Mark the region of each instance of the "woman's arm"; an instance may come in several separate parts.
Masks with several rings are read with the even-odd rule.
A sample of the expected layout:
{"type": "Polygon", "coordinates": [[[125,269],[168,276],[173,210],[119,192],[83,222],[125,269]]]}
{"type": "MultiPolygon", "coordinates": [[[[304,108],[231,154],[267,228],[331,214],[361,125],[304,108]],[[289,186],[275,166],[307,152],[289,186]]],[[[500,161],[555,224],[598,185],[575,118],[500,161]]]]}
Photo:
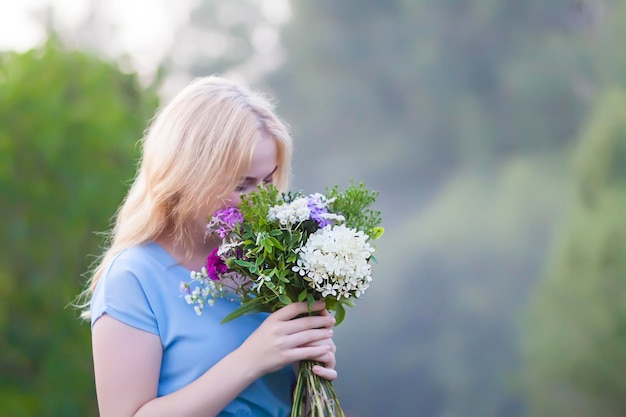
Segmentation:
{"type": "MultiPolygon", "coordinates": [[[[254,333],[237,349],[225,357],[196,380],[182,389],[162,397],[156,397],[162,357],[162,348],[159,337],[125,324],[107,315],[102,316],[93,326],[93,345],[94,367],[99,408],[101,417],[215,416],[252,382],[267,373],[275,371],[291,363],[305,359],[314,359],[323,361],[327,367],[319,369],[320,375],[334,379],[334,345],[332,341],[332,328],[335,319],[329,315],[294,318],[308,311],[306,303],[294,303],[270,315],[254,333]]],[[[313,309],[318,311],[324,308],[324,303],[317,303],[313,309]]]]}

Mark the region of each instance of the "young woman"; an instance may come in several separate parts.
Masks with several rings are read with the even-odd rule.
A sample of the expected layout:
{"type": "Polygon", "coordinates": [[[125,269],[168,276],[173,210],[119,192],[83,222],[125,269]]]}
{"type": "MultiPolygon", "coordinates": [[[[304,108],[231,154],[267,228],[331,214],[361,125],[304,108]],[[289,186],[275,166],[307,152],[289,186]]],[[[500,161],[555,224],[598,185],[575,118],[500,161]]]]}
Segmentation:
{"type": "Polygon", "coordinates": [[[86,294],[90,302],[86,312],[91,318],[96,389],[101,417],[160,416],[289,416],[295,373],[292,365],[300,360],[313,359],[323,363],[313,370],[322,377],[332,380],[336,377],[332,330],[334,319],[320,302],[313,308],[323,314],[313,317],[297,317],[308,310],[306,303],[294,303],[272,314],[248,315],[220,325],[222,318],[237,307],[236,303],[220,298],[199,317],[180,295],[179,283],[189,279],[190,271],[199,270],[217,243],[204,234],[208,214],[222,207],[237,205],[241,194],[255,189],[259,184],[272,182],[280,189],[286,188],[289,179],[292,142],[286,127],[277,117],[267,99],[228,80],[216,77],[205,77],[192,82],[156,115],[143,140],[142,156],[135,180],[118,212],[109,247],[94,270],[86,294]]]}

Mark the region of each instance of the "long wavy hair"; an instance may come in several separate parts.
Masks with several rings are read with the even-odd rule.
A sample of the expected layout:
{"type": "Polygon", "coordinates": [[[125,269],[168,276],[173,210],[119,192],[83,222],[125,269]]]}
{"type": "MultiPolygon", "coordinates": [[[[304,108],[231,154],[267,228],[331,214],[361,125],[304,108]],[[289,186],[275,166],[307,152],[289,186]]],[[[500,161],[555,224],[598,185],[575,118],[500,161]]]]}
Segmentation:
{"type": "Polygon", "coordinates": [[[217,76],[198,78],[187,86],[155,115],[142,140],[142,153],[135,179],[114,218],[114,225],[107,235],[107,248],[94,264],[84,291],[78,298],[83,317],[88,318],[91,296],[103,272],[114,257],[126,248],[146,243],[167,234],[191,256],[194,243],[193,237],[197,232],[197,219],[219,208],[225,198],[231,194],[250,167],[255,145],[263,137],[273,138],[277,146],[277,169],[272,180],[279,189],[286,189],[289,181],[292,149],[292,140],[287,127],[275,114],[273,103],[266,95],[217,76]]]}

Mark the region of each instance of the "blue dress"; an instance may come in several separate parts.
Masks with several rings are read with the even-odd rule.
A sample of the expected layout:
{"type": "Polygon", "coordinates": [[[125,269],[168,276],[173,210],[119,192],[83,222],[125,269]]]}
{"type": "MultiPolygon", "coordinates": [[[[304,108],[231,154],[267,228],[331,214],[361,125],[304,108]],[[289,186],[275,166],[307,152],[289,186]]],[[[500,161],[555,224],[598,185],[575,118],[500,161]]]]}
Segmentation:
{"type": "MultiPolygon", "coordinates": [[[[264,313],[246,315],[225,324],[219,322],[237,307],[239,303],[222,299],[216,300],[215,306],[206,306],[201,316],[196,315],[192,306],[186,303],[179,288],[180,281],[189,281],[189,271],[183,267],[158,244],[152,242],[147,244],[126,249],[113,260],[97,284],[91,303],[91,326],[105,313],[122,322],[139,329],[159,336],[163,347],[162,363],[158,386],[158,396],[167,395],[191,383],[224,357],[242,344],[268,315],[264,313]]],[[[291,410],[292,392],[295,382],[295,374],[292,367],[286,367],[277,372],[266,375],[251,384],[217,416],[258,417],[279,417],[288,416],[291,410]]]]}

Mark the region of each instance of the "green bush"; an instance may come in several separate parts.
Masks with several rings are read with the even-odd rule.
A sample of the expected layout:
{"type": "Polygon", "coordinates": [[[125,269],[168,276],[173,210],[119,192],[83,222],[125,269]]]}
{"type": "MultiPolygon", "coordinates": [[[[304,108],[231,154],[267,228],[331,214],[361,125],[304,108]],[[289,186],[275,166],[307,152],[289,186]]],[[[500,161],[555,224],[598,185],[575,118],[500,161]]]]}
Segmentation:
{"type": "Polygon", "coordinates": [[[134,173],[134,162],[138,156],[137,143],[148,119],[158,103],[153,88],[140,88],[136,75],[123,73],[114,65],[82,52],[65,50],[51,41],[42,47],[22,54],[10,53],[0,56],[0,178],[2,226],[0,230],[0,354],[0,416],[77,416],[96,415],[89,326],[78,319],[78,312],[70,305],[84,284],[83,276],[92,260],[87,256],[99,253],[102,242],[95,232],[108,230],[110,219],[125,192],[127,182],[134,173]]]}
{"type": "Polygon", "coordinates": [[[531,416],[576,417],[622,417],[626,408],[626,280],[626,224],[624,217],[626,201],[626,95],[617,89],[602,96],[580,142],[577,154],[577,177],[575,194],[561,239],[556,244],[546,277],[537,290],[528,327],[528,352],[527,381],[529,389],[531,416]]]}

